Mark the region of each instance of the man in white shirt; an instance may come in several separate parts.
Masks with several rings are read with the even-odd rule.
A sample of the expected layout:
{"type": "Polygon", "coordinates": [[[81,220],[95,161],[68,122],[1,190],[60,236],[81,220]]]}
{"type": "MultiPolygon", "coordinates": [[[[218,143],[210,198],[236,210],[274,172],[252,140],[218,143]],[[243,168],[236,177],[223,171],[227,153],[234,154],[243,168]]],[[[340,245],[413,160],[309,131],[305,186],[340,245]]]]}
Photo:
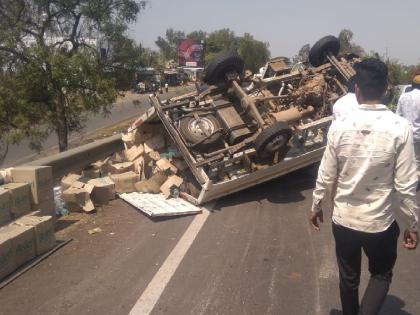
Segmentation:
{"type": "Polygon", "coordinates": [[[333,106],[333,115],[335,120],[339,120],[340,118],[345,117],[354,111],[358,109],[359,105],[359,104],[356,98],[355,89],[354,84],[355,86],[355,76],[351,77],[353,78],[350,78],[347,85],[348,91],[345,95],[338,99],[333,106]]]}
{"type": "Polygon", "coordinates": [[[387,294],[392,278],[392,272],[397,256],[397,242],[399,234],[399,227],[395,220],[392,198],[395,190],[400,200],[399,209],[408,227],[404,234],[404,248],[413,249],[417,248],[418,230],[418,206],[416,198],[417,175],[414,160],[413,134],[411,126],[407,120],[394,114],[380,101],[387,87],[387,68],[383,62],[371,58],[363,61],[356,65],[356,83],[355,90],[359,106],[357,110],[332,125],[329,131],[326,149],[319,170],[315,189],[313,193],[313,203],[310,220],[313,227],[319,231],[319,222],[323,221],[322,203],[330,192],[333,197],[332,229],[336,245],[336,253],[340,279],[340,294],[344,315],[371,314],[378,314],[387,294]],[[361,254],[362,248],[368,258],[371,277],[362,301],[359,306],[358,288],[360,282],[361,266],[361,254]]]}
{"type": "Polygon", "coordinates": [[[413,136],[415,151],[417,167],[417,171],[420,172],[420,75],[416,75],[413,79],[412,83],[412,87],[411,91],[402,94],[399,99],[396,112],[399,115],[407,119],[411,123],[413,130],[413,136]]]}

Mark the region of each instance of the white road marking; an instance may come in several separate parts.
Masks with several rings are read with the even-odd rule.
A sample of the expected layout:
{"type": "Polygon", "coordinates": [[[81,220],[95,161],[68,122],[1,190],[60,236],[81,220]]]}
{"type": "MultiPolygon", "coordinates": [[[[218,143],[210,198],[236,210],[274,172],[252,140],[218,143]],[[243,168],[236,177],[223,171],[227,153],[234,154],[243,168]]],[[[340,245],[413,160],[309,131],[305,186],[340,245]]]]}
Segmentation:
{"type": "Polygon", "coordinates": [[[151,313],[158,300],[186,254],[198,234],[206,221],[210,213],[207,209],[203,208],[203,212],[196,216],[165,261],[146,288],[130,312],[129,315],[147,315],[151,313]]]}

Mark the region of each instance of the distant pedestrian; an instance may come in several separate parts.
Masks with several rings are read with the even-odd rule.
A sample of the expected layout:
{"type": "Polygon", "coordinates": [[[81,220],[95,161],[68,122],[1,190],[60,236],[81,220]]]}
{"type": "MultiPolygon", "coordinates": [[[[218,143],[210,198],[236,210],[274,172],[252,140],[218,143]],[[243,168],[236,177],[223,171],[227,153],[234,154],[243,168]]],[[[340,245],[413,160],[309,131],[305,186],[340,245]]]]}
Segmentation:
{"type": "Polygon", "coordinates": [[[397,256],[397,242],[400,231],[395,218],[392,200],[395,191],[400,199],[399,208],[401,215],[408,227],[405,231],[403,247],[414,250],[417,246],[418,234],[418,206],[416,198],[417,174],[414,160],[413,135],[412,128],[407,120],[394,114],[380,101],[384,94],[387,86],[387,66],[377,59],[366,59],[355,66],[356,74],[355,92],[360,108],[342,119],[339,124],[332,124],[328,134],[328,141],[319,170],[315,189],[313,193],[313,202],[310,221],[315,230],[319,230],[319,221],[323,222],[322,202],[327,198],[328,193],[333,196],[332,229],[335,240],[337,261],[339,270],[340,294],[343,311],[343,315],[378,314],[383,304],[391,283],[393,269],[397,256]],[[368,258],[369,264],[370,280],[360,305],[358,291],[361,272],[361,254],[362,248],[368,258]]]}
{"type": "Polygon", "coordinates": [[[169,86],[168,83],[165,83],[165,92],[168,93],[169,86]]]}
{"type": "Polygon", "coordinates": [[[398,102],[396,113],[401,116],[407,119],[411,123],[413,130],[413,139],[415,150],[416,159],[417,167],[417,171],[420,172],[420,74],[414,77],[412,81],[412,87],[411,91],[402,94],[398,102]]]}
{"type": "Polygon", "coordinates": [[[339,119],[347,116],[354,111],[358,109],[359,105],[359,104],[357,100],[355,92],[355,76],[354,76],[349,79],[347,86],[348,90],[346,94],[338,99],[333,106],[333,112],[334,118],[335,120],[339,120],[339,119]]]}

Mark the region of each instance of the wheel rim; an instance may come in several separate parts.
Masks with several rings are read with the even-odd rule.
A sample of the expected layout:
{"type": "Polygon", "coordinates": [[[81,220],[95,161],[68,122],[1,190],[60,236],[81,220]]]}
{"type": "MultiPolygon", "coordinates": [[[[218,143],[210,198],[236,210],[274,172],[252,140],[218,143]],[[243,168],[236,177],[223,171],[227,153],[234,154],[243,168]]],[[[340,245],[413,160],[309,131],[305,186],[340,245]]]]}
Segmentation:
{"type": "Polygon", "coordinates": [[[266,146],[266,150],[269,152],[273,152],[277,151],[281,148],[286,144],[287,140],[286,136],[281,134],[282,135],[278,135],[269,142],[266,146]]]}
{"type": "Polygon", "coordinates": [[[199,137],[203,137],[208,135],[206,134],[213,134],[215,130],[214,125],[211,120],[205,117],[201,119],[200,124],[199,121],[195,119],[191,120],[188,124],[188,130],[193,134],[199,137]]]}

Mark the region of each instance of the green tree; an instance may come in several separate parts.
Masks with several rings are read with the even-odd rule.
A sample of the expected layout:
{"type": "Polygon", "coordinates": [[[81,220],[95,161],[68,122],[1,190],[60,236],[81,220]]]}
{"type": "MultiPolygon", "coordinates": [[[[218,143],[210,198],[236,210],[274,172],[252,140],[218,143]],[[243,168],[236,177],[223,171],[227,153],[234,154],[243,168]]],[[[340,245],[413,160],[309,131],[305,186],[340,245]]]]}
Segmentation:
{"type": "Polygon", "coordinates": [[[110,58],[110,62],[105,58],[106,50],[101,43],[114,43],[113,50],[118,55],[121,43],[130,44],[124,37],[129,23],[135,21],[138,12],[145,7],[145,1],[125,0],[1,0],[0,6],[0,138],[3,143],[17,142],[25,137],[30,139],[32,146],[39,148],[46,136],[52,132],[58,135],[60,152],[67,149],[69,132],[81,129],[89,113],[107,113],[117,94],[114,81],[106,73],[117,63],[116,58],[110,58]]]}
{"type": "Polygon", "coordinates": [[[239,43],[238,52],[244,61],[246,69],[250,69],[251,71],[256,72],[259,68],[265,64],[270,57],[270,53],[268,49],[268,44],[254,39],[252,35],[248,33],[245,33],[244,36],[239,38],[239,43]]]}
{"type": "Polygon", "coordinates": [[[184,31],[175,30],[172,28],[168,28],[164,37],[159,36],[155,42],[159,49],[161,54],[163,55],[166,60],[177,60],[178,54],[178,47],[181,41],[186,37],[184,31]]]}
{"type": "Polygon", "coordinates": [[[205,63],[208,64],[213,60],[216,55],[224,51],[237,51],[239,46],[239,41],[232,30],[227,28],[223,29],[217,30],[209,34],[205,42],[205,63]]]}
{"type": "Polygon", "coordinates": [[[293,62],[293,63],[304,62],[308,62],[309,60],[310,44],[306,44],[302,46],[297,55],[292,58],[293,62]]]}

